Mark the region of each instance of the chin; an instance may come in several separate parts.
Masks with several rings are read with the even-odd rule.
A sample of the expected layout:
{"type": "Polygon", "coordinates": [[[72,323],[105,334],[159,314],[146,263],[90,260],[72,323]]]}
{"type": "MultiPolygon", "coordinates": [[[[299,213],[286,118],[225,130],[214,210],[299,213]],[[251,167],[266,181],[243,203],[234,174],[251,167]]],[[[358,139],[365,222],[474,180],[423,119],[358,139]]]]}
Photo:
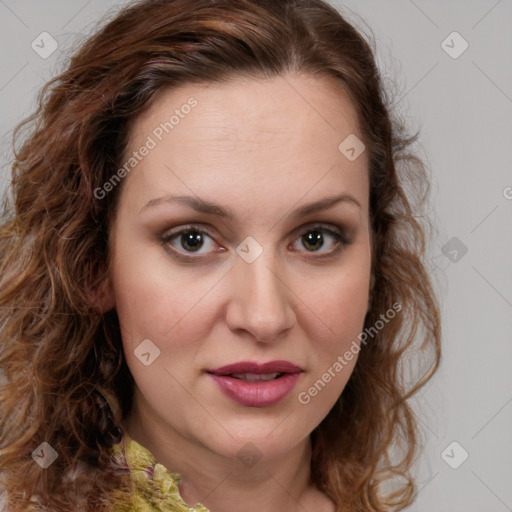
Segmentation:
{"type": "Polygon", "coordinates": [[[208,437],[208,447],[223,457],[235,459],[248,466],[255,464],[255,460],[263,462],[282,457],[307,439],[309,434],[309,430],[298,431],[289,429],[297,427],[297,422],[280,419],[279,422],[269,416],[256,421],[249,419],[245,421],[238,420],[229,423],[225,422],[221,423],[224,427],[221,437],[208,437]]]}

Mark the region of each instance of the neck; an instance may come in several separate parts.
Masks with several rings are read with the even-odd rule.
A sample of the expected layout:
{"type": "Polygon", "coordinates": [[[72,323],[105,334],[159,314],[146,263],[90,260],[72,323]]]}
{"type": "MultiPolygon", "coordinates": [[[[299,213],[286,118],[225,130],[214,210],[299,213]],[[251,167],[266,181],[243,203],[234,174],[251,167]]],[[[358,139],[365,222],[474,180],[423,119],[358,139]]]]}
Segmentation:
{"type": "Polygon", "coordinates": [[[201,503],[214,512],[220,511],[229,512],[243,510],[249,512],[256,511],[299,510],[306,494],[311,487],[309,467],[310,457],[310,443],[305,442],[286,457],[276,460],[259,461],[252,468],[236,460],[219,461],[202,459],[203,464],[190,465],[190,460],[182,462],[182,480],[180,484],[180,492],[184,500],[190,505],[201,503]]]}
{"type": "Polygon", "coordinates": [[[203,445],[192,442],[173,430],[166,429],[157,424],[144,424],[132,418],[144,418],[144,415],[133,415],[124,422],[124,426],[130,437],[150,451],[158,462],[172,472],[181,474],[179,489],[183,499],[190,507],[200,503],[213,512],[238,512],[241,508],[246,512],[270,512],[286,510],[291,512],[309,510],[320,512],[334,512],[334,504],[313,485],[310,472],[311,452],[311,443],[309,437],[283,456],[275,459],[265,453],[260,460],[246,458],[242,461],[237,458],[227,458],[213,452],[203,445]]]}

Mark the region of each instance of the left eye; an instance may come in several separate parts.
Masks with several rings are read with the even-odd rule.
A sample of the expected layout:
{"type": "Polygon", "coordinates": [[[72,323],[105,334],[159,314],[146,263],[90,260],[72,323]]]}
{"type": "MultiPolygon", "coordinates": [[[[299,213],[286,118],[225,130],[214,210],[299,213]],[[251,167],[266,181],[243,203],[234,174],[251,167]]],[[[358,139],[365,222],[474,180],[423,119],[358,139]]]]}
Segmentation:
{"type": "Polygon", "coordinates": [[[305,247],[307,252],[318,253],[326,244],[326,240],[330,239],[332,241],[326,245],[331,245],[331,250],[322,251],[322,254],[329,254],[334,253],[339,246],[347,243],[342,233],[328,228],[324,226],[317,226],[309,229],[301,234],[298,240],[305,247]]]}
{"type": "MultiPolygon", "coordinates": [[[[162,240],[163,244],[167,245],[177,257],[186,257],[194,253],[201,254],[206,254],[209,252],[214,252],[217,245],[211,236],[203,230],[193,226],[187,228],[164,237],[162,240]]],[[[348,244],[342,232],[322,225],[312,227],[302,232],[293,244],[294,250],[297,243],[300,242],[307,252],[326,255],[334,253],[342,245],[348,244]],[[326,246],[332,248],[329,250],[320,251],[326,246]]]]}

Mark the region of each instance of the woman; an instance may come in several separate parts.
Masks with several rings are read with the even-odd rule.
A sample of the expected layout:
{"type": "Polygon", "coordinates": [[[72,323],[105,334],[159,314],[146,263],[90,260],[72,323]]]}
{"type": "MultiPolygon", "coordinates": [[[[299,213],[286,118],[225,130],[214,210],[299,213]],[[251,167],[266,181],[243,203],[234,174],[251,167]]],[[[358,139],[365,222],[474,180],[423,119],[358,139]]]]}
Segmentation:
{"type": "Polygon", "coordinates": [[[12,208],[7,207],[1,230],[2,379],[0,467],[10,510],[244,510],[377,511],[400,510],[413,502],[415,486],[410,471],[418,444],[415,418],[407,401],[435,372],[441,355],[437,304],[424,264],[425,232],[417,217],[428,184],[423,167],[408,149],[411,141],[391,119],[372,52],[366,42],[336,10],[320,0],[145,0],[128,7],[80,47],[65,72],[45,87],[29,134],[19,147],[13,167],[12,208]],[[427,372],[405,384],[410,359],[429,364],[427,372]]]}

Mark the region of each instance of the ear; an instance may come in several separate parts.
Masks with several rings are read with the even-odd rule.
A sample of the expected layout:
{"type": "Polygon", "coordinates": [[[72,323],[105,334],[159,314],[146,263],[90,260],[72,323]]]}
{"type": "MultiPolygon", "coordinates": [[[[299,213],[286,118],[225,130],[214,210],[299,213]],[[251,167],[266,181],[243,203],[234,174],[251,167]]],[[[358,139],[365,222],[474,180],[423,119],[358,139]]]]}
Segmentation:
{"type": "Polygon", "coordinates": [[[89,304],[100,313],[105,313],[115,308],[115,296],[113,286],[110,277],[106,271],[106,265],[102,262],[97,265],[94,274],[88,284],[86,292],[88,297],[89,304]]]}

